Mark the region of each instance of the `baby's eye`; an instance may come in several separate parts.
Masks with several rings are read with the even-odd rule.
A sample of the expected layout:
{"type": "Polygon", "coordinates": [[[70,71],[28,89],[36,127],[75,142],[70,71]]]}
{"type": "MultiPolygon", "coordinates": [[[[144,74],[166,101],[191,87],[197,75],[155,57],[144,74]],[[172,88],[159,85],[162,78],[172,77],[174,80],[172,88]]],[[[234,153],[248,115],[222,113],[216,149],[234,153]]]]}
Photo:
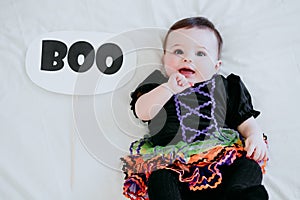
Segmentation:
{"type": "Polygon", "coordinates": [[[183,51],[180,49],[176,49],[174,52],[174,54],[179,54],[179,55],[183,54],[183,51]]]}
{"type": "Polygon", "coordinates": [[[204,52],[200,51],[199,51],[195,54],[198,56],[206,56],[206,54],[204,52]]]}

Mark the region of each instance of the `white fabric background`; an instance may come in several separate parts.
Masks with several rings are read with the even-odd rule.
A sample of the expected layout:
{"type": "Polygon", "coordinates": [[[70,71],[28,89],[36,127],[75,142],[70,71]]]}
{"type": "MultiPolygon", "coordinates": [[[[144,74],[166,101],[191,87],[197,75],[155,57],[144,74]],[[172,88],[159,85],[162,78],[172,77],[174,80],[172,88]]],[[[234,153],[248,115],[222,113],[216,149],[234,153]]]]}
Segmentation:
{"type": "MultiPolygon", "coordinates": [[[[111,94],[93,96],[96,120],[107,140],[100,141],[89,138],[100,152],[92,152],[90,146],[80,142],[80,137],[86,134],[77,128],[78,123],[89,125],[88,113],[84,113],[84,106],[90,103],[88,97],[76,97],[48,92],[34,84],[27,75],[25,69],[26,51],[32,40],[44,33],[59,31],[89,31],[108,32],[116,34],[140,28],[152,28],[165,29],[181,18],[199,15],[207,17],[214,22],[224,37],[223,65],[222,73],[227,74],[233,72],[240,75],[251,92],[255,107],[262,112],[258,119],[259,124],[268,135],[270,143],[270,160],[264,182],[272,200],[296,200],[300,198],[299,152],[300,126],[299,120],[300,82],[300,32],[299,17],[300,2],[295,0],[259,0],[253,1],[231,0],[195,0],[187,1],[147,0],[143,1],[133,0],[117,0],[113,1],[101,0],[67,0],[63,1],[53,0],[8,0],[0,2],[0,155],[0,199],[15,200],[61,200],[69,199],[76,200],[87,199],[91,200],[102,199],[100,200],[125,199],[122,195],[122,174],[115,168],[119,167],[118,152],[124,152],[132,140],[145,131],[145,127],[133,118],[129,110],[129,93],[160,62],[158,51],[138,50],[137,69],[134,79],[123,88],[111,94]],[[87,120],[76,121],[76,112],[87,120]],[[110,150],[105,149],[106,144],[110,150]]],[[[161,35],[153,33],[153,40],[148,37],[136,41],[155,46],[161,44],[161,35]]]]}

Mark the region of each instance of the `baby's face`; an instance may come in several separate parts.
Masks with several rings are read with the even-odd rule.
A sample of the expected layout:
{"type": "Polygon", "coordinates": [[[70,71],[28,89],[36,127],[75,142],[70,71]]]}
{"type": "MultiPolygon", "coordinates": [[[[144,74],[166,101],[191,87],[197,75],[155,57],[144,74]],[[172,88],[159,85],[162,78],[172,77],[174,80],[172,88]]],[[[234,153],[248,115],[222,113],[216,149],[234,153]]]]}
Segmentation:
{"type": "Polygon", "coordinates": [[[174,73],[178,72],[182,74],[187,78],[189,82],[195,83],[205,81],[210,79],[218,70],[222,62],[218,58],[218,42],[216,37],[212,31],[208,29],[200,29],[195,27],[188,29],[180,29],[170,32],[166,44],[166,51],[163,57],[163,62],[167,75],[169,76],[174,73]]]}

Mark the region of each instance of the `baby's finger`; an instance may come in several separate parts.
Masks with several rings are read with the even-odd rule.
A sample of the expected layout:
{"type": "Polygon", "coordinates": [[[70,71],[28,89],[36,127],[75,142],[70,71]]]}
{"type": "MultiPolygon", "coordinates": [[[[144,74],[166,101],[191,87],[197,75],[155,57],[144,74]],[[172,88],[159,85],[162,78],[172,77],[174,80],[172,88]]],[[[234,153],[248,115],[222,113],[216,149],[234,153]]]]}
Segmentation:
{"type": "Polygon", "coordinates": [[[253,158],[256,162],[257,161],[261,160],[263,156],[262,151],[256,148],[255,151],[253,158]]]}
{"type": "Polygon", "coordinates": [[[248,148],[246,145],[246,148],[245,148],[247,152],[246,156],[249,157],[251,157],[253,155],[255,148],[255,146],[253,145],[248,145],[248,148]]]}
{"type": "Polygon", "coordinates": [[[186,86],[188,83],[187,79],[183,76],[184,75],[179,74],[178,75],[176,78],[177,84],[180,86],[186,86]]]}
{"type": "Polygon", "coordinates": [[[249,144],[248,140],[245,140],[245,145],[244,150],[247,151],[248,151],[249,145],[249,144]]]}
{"type": "Polygon", "coordinates": [[[181,80],[182,86],[188,86],[189,85],[187,80],[185,79],[183,79],[181,80]]]}
{"type": "Polygon", "coordinates": [[[268,160],[267,153],[266,151],[263,155],[263,156],[261,160],[268,160]]]}
{"type": "Polygon", "coordinates": [[[176,75],[176,80],[177,82],[183,80],[183,76],[179,73],[177,74],[176,75]]]}
{"type": "Polygon", "coordinates": [[[263,160],[268,160],[269,159],[268,156],[268,150],[266,150],[263,157],[263,160]]]}
{"type": "Polygon", "coordinates": [[[183,86],[182,80],[178,80],[177,83],[177,85],[182,86],[183,86]]]}
{"type": "Polygon", "coordinates": [[[260,156],[259,161],[264,160],[265,154],[265,153],[266,152],[262,151],[260,156]]]}

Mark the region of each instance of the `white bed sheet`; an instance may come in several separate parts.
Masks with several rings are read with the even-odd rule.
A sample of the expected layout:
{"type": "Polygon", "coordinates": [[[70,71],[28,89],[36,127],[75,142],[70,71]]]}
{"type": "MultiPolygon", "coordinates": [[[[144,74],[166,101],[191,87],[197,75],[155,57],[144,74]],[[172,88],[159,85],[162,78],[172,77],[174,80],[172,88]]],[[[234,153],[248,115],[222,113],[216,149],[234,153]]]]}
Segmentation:
{"type": "MultiPolygon", "coordinates": [[[[68,0],[64,1],[52,0],[34,1],[9,0],[0,2],[0,104],[1,108],[0,119],[0,199],[22,199],[35,200],[70,199],[74,200],[89,199],[125,199],[122,195],[122,175],[120,171],[119,152],[125,153],[130,141],[143,134],[147,129],[133,117],[129,110],[129,94],[150,71],[159,66],[160,60],[160,51],[143,49],[138,51],[137,68],[134,78],[120,90],[111,93],[93,96],[95,120],[101,128],[105,140],[98,141],[91,136],[87,136],[93,144],[83,142],[85,135],[78,127],[78,123],[90,125],[88,114],[83,107],[90,104],[90,97],[77,97],[49,92],[35,85],[26,74],[25,65],[26,51],[33,40],[42,34],[58,31],[81,31],[106,32],[117,34],[137,29],[152,28],[156,30],[164,30],[181,18],[198,15],[207,17],[213,21],[222,34],[225,42],[224,48],[222,74],[228,74],[232,72],[240,75],[251,92],[255,107],[262,112],[258,122],[269,137],[270,147],[270,158],[264,183],[269,192],[271,200],[296,200],[300,198],[299,152],[300,126],[298,114],[300,110],[300,35],[299,16],[300,2],[291,0],[269,0],[255,1],[225,0],[221,1],[213,0],[170,1],[150,0],[143,1],[133,0],[117,0],[113,1],[97,0],[68,0]],[[91,150],[94,144],[99,153],[91,150]]],[[[153,37],[140,38],[134,42],[138,45],[160,47],[162,34],[153,32],[153,37]]],[[[148,31],[140,34],[150,36],[148,31]]]]}

